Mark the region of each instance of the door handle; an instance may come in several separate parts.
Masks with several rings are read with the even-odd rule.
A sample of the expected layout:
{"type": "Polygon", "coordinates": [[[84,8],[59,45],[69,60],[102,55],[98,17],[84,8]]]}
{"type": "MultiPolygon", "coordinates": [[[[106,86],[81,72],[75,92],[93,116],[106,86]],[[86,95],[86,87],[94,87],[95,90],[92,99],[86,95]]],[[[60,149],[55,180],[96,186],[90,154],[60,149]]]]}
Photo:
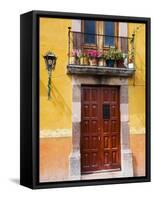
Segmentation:
{"type": "Polygon", "coordinates": [[[99,136],[98,135],[98,140],[101,141],[101,137],[99,136]]]}
{"type": "Polygon", "coordinates": [[[100,131],[100,128],[98,128],[98,131],[100,131]]]}

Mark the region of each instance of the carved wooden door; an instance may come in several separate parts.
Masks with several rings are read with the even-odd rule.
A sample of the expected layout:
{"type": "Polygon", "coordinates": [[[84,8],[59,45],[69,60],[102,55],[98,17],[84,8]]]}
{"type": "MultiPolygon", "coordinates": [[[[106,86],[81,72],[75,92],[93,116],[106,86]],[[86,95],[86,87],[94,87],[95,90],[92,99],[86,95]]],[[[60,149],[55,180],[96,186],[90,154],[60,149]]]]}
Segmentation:
{"type": "Polygon", "coordinates": [[[81,151],[81,169],[82,173],[97,171],[101,170],[114,169],[120,169],[120,121],[119,98],[119,87],[109,87],[103,86],[99,87],[91,86],[83,86],[81,92],[81,151]]]}

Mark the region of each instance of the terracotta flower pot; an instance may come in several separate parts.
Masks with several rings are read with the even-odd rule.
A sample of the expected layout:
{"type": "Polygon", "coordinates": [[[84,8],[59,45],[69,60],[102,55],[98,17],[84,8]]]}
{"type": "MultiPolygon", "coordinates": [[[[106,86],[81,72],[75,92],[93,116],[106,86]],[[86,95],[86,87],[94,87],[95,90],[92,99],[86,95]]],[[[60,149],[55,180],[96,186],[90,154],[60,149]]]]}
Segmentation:
{"type": "Polygon", "coordinates": [[[98,66],[104,66],[104,62],[103,58],[99,58],[98,61],[98,66]]]}
{"type": "Polygon", "coordinates": [[[89,62],[87,57],[81,57],[80,60],[80,65],[89,65],[89,62]]]}
{"type": "Polygon", "coordinates": [[[71,65],[76,64],[76,57],[75,56],[71,56],[70,59],[70,64],[73,64],[71,65]]]}
{"type": "Polygon", "coordinates": [[[98,64],[98,62],[96,58],[89,58],[90,67],[91,66],[97,66],[98,64]]]}

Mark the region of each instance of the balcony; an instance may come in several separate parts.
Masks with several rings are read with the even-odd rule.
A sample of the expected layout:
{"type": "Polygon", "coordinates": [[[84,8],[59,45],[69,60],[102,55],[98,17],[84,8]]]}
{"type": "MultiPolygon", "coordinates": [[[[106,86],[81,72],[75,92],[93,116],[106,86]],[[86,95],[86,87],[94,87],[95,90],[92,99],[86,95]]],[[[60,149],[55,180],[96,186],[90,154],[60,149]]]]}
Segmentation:
{"type": "Polygon", "coordinates": [[[89,34],[81,32],[73,32],[69,27],[68,36],[68,59],[67,72],[68,74],[91,75],[115,76],[130,77],[135,73],[134,56],[134,36],[130,37],[124,37],[114,36],[95,34],[89,34]]]}

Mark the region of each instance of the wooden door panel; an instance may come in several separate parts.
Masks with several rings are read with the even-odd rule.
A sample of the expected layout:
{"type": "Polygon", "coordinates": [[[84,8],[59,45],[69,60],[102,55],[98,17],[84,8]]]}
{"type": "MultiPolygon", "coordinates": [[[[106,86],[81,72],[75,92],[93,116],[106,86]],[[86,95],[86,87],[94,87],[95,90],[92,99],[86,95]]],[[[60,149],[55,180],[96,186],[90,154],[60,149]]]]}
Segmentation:
{"type": "Polygon", "coordinates": [[[83,93],[82,97],[83,99],[83,103],[89,102],[90,100],[90,88],[85,88],[87,89],[82,89],[84,90],[83,93]]]}
{"type": "Polygon", "coordinates": [[[100,96],[97,87],[83,87],[81,97],[82,101],[81,108],[81,133],[82,131],[81,138],[81,168],[82,172],[93,171],[98,170],[99,168],[99,162],[100,154],[99,156],[100,144],[99,139],[100,135],[99,128],[100,120],[98,116],[99,116],[99,101],[100,96]],[[88,142],[89,144],[86,143],[88,142]]]}
{"type": "Polygon", "coordinates": [[[99,127],[98,122],[99,124],[98,120],[94,119],[92,119],[91,122],[91,132],[90,130],[91,135],[98,135],[98,129],[99,127]]]}
{"type": "Polygon", "coordinates": [[[104,136],[103,139],[103,149],[105,150],[106,148],[106,150],[110,148],[110,137],[108,136],[104,136]]]}
{"type": "Polygon", "coordinates": [[[103,131],[104,134],[108,134],[110,130],[109,128],[110,122],[109,124],[109,120],[104,120],[103,123],[102,127],[103,131]]]}
{"type": "Polygon", "coordinates": [[[83,137],[83,147],[82,147],[83,149],[87,149],[87,150],[90,149],[90,139],[89,136],[85,136],[83,137]],[[83,147],[84,147],[84,148],[83,147]]]}
{"type": "Polygon", "coordinates": [[[83,112],[84,118],[89,117],[90,117],[90,105],[86,103],[83,105],[83,112]]]}
{"type": "Polygon", "coordinates": [[[91,114],[92,118],[95,117],[97,118],[98,112],[98,105],[93,103],[92,103],[91,107],[91,111],[92,113],[91,114]]]}
{"type": "Polygon", "coordinates": [[[119,89],[116,87],[98,87],[85,86],[82,87],[81,102],[81,169],[82,173],[106,169],[112,169],[120,167],[120,122],[119,99],[119,89]]]}
{"type": "Polygon", "coordinates": [[[117,148],[118,146],[119,137],[116,136],[118,135],[112,135],[111,138],[111,148],[114,149],[112,148],[117,148]]]}
{"type": "Polygon", "coordinates": [[[104,150],[103,159],[103,164],[104,168],[108,168],[110,165],[110,151],[108,150],[104,150]]]}
{"type": "Polygon", "coordinates": [[[118,101],[118,97],[117,88],[114,88],[110,90],[110,99],[111,103],[115,102],[116,104],[118,101]]]}
{"type": "Polygon", "coordinates": [[[111,126],[111,130],[110,128],[111,134],[113,133],[116,133],[118,130],[118,126],[117,122],[118,124],[117,120],[113,119],[115,120],[111,120],[110,124],[111,126]]]}
{"type": "Polygon", "coordinates": [[[98,136],[91,136],[91,149],[93,150],[97,150],[97,149],[99,145],[99,141],[98,136]]]}
{"type": "Polygon", "coordinates": [[[89,170],[90,166],[90,153],[85,152],[87,153],[82,152],[81,162],[83,166],[82,165],[82,170],[87,171],[89,170]]]}
{"type": "Polygon", "coordinates": [[[102,123],[102,133],[104,142],[102,146],[102,151],[104,151],[104,155],[102,159],[102,168],[105,169],[109,169],[120,168],[120,113],[119,106],[120,108],[119,101],[119,91],[118,87],[102,87],[101,90],[101,103],[103,104],[103,108],[105,106],[109,108],[107,109],[102,109],[102,112],[106,112],[106,114],[103,113],[102,116],[103,116],[102,123]]]}
{"type": "Polygon", "coordinates": [[[111,104],[110,108],[111,110],[111,117],[114,118],[115,117],[116,118],[118,114],[118,111],[117,106],[119,105],[115,104],[111,104]]]}
{"type": "Polygon", "coordinates": [[[99,169],[99,162],[98,162],[100,158],[99,159],[99,154],[96,150],[96,152],[92,152],[91,155],[91,171],[94,170],[99,169]]]}
{"type": "Polygon", "coordinates": [[[102,95],[103,101],[104,103],[108,103],[110,98],[109,93],[107,88],[104,88],[103,91],[103,97],[102,95]]]}
{"type": "Polygon", "coordinates": [[[83,136],[88,135],[89,135],[90,129],[90,125],[89,120],[83,120],[82,123],[82,135],[85,135],[83,136]]]}
{"type": "Polygon", "coordinates": [[[115,151],[115,150],[111,152],[111,160],[113,165],[118,163],[118,151],[115,151]]]}
{"type": "Polygon", "coordinates": [[[94,87],[96,88],[91,88],[91,102],[97,102],[99,97],[99,95],[98,88],[94,87]]]}

